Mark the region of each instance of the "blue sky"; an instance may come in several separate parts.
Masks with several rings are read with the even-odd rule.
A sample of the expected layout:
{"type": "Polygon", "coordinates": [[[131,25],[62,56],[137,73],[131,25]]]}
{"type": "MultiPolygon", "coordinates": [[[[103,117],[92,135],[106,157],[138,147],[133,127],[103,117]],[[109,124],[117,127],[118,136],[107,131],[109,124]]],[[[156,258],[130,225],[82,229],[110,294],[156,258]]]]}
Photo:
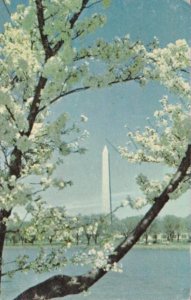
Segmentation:
{"type": "MultiPolygon", "coordinates": [[[[50,191],[45,195],[53,205],[61,205],[66,206],[68,212],[73,214],[80,213],[84,214],[101,212],[101,154],[107,138],[116,146],[121,145],[125,145],[127,131],[124,127],[126,123],[131,128],[143,127],[146,123],[146,117],[152,117],[153,112],[160,106],[158,102],[167,91],[157,83],[149,83],[146,87],[140,88],[136,83],[129,83],[114,86],[106,89],[87,91],[82,93],[69,96],[64,99],[58,105],[54,107],[54,114],[58,114],[61,110],[69,113],[72,120],[79,120],[82,113],[88,116],[88,123],[84,124],[84,128],[90,132],[90,136],[84,145],[89,149],[85,155],[73,155],[68,157],[58,171],[58,175],[64,178],[70,179],[74,182],[73,186],[60,192],[50,191]]],[[[185,38],[189,42],[191,39],[191,21],[190,23],[191,10],[190,6],[182,0],[113,0],[111,7],[104,12],[107,16],[108,20],[106,25],[86,40],[81,40],[81,43],[91,43],[97,37],[101,37],[110,40],[116,36],[122,36],[129,33],[133,40],[141,39],[146,45],[155,36],[159,39],[161,46],[165,46],[168,42],[173,42],[177,39],[185,38]]],[[[112,195],[113,207],[117,206],[128,194],[135,195],[140,195],[135,182],[135,177],[139,172],[143,172],[152,178],[161,178],[166,171],[165,167],[158,166],[134,165],[130,164],[126,161],[121,159],[118,153],[108,144],[111,161],[111,173],[112,195]]],[[[176,214],[182,216],[186,216],[191,212],[191,208],[189,202],[189,195],[188,193],[176,201],[172,201],[166,206],[161,215],[168,214],[176,214]]],[[[140,211],[133,211],[127,207],[119,211],[119,216],[123,217],[135,214],[142,214],[146,210],[140,211]]],[[[6,19],[6,12],[1,8],[1,25],[6,19]]],[[[17,0],[13,3],[21,3],[22,1],[17,0]]],[[[172,95],[170,97],[172,100],[176,98],[172,95]]]]}
{"type": "MultiPolygon", "coordinates": [[[[97,91],[90,91],[68,97],[60,104],[60,108],[69,112],[72,118],[78,119],[80,114],[82,113],[88,116],[89,120],[86,126],[90,134],[87,144],[88,151],[85,155],[80,157],[74,156],[66,161],[59,173],[71,177],[74,182],[74,186],[66,191],[60,193],[59,202],[67,205],[69,212],[93,213],[100,212],[101,206],[101,153],[107,138],[115,145],[124,145],[126,142],[126,130],[123,125],[127,124],[132,128],[141,127],[145,125],[147,116],[151,117],[153,113],[159,106],[158,100],[167,92],[164,88],[152,82],[142,89],[135,82],[130,84],[120,85],[110,88],[97,91]]],[[[103,37],[109,40],[116,36],[121,36],[129,33],[133,40],[139,39],[146,43],[152,40],[155,35],[159,39],[161,47],[180,38],[190,39],[191,35],[190,13],[190,7],[182,1],[172,0],[118,0],[113,2],[112,6],[106,11],[108,18],[107,25],[93,36],[92,41],[96,37],[103,37]]],[[[135,181],[136,175],[140,172],[144,172],[152,178],[160,178],[165,173],[166,169],[160,166],[132,165],[121,159],[117,153],[108,144],[111,160],[111,178],[113,207],[117,206],[128,194],[139,195],[135,181]]],[[[172,213],[185,216],[190,213],[189,198],[187,194],[177,201],[171,201],[161,214],[172,213]]],[[[120,218],[133,214],[139,214],[145,211],[133,211],[127,207],[119,212],[120,218]]]]}

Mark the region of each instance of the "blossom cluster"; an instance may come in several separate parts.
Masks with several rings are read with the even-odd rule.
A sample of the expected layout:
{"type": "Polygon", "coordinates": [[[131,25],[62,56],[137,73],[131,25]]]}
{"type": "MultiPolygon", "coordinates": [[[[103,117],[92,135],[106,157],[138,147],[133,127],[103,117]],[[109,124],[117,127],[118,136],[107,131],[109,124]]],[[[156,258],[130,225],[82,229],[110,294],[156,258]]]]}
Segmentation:
{"type": "Polygon", "coordinates": [[[73,261],[75,264],[82,265],[89,263],[90,264],[94,267],[92,268],[95,269],[101,268],[107,271],[112,270],[110,271],[118,272],[122,272],[122,266],[116,262],[111,264],[108,261],[109,256],[114,252],[114,247],[112,243],[108,242],[103,245],[102,249],[98,249],[94,248],[89,249],[88,252],[81,252],[77,254],[73,257],[73,261]]]}
{"type": "Polygon", "coordinates": [[[149,162],[164,163],[170,167],[176,167],[179,165],[180,161],[184,154],[186,146],[190,143],[191,137],[191,120],[189,112],[189,105],[186,110],[184,105],[178,104],[170,104],[166,96],[160,100],[162,108],[161,110],[157,110],[154,114],[155,122],[152,126],[146,126],[144,131],[137,130],[134,132],[128,132],[129,143],[132,147],[119,147],[119,150],[122,156],[132,162],[149,162]],[[131,151],[131,150],[135,144],[137,148],[131,151]]]}
{"type": "MultiPolygon", "coordinates": [[[[136,130],[135,132],[128,132],[129,143],[127,147],[118,147],[122,157],[133,163],[139,163],[143,162],[164,164],[173,170],[177,168],[185,152],[187,146],[191,140],[191,127],[190,106],[185,104],[171,104],[166,95],[160,101],[162,109],[154,112],[154,119],[155,123],[149,126],[145,126],[145,131],[136,130]],[[136,146],[134,150],[134,145],[136,146]]],[[[134,200],[130,198],[128,200],[130,205],[135,208],[139,208],[147,204],[148,202],[153,203],[155,200],[169,183],[173,175],[166,174],[162,181],[156,180],[151,180],[141,173],[137,178],[137,182],[144,197],[140,197],[134,200]]],[[[190,187],[190,180],[189,175],[180,184],[175,192],[169,196],[173,199],[178,198],[181,194],[186,192],[190,187]]]]}

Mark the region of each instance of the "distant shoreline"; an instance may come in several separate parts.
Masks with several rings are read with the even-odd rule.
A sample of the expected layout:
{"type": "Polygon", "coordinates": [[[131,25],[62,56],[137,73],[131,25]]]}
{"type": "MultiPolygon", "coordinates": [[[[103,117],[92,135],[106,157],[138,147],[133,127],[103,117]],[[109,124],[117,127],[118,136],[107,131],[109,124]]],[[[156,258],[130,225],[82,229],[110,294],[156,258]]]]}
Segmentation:
{"type": "Polygon", "coordinates": [[[168,244],[147,244],[149,245],[143,244],[137,244],[133,247],[135,248],[144,249],[161,250],[159,249],[164,250],[190,250],[191,252],[191,244],[189,243],[170,243],[168,244]]]}
{"type": "MultiPolygon", "coordinates": [[[[191,243],[178,243],[160,244],[139,244],[141,243],[134,245],[133,249],[158,250],[190,250],[191,252],[191,243]]],[[[26,244],[20,245],[22,244],[18,244],[16,245],[5,245],[5,248],[26,248],[45,247],[49,247],[60,246],[60,244],[51,244],[53,245],[47,244],[36,244],[32,245],[30,244],[26,244]]],[[[90,249],[92,247],[95,247],[95,245],[90,245],[90,249]]],[[[86,248],[86,245],[80,245],[78,246],[81,247],[85,246],[86,248]]],[[[77,246],[75,245],[75,246],[71,248],[79,247],[77,246]]]]}

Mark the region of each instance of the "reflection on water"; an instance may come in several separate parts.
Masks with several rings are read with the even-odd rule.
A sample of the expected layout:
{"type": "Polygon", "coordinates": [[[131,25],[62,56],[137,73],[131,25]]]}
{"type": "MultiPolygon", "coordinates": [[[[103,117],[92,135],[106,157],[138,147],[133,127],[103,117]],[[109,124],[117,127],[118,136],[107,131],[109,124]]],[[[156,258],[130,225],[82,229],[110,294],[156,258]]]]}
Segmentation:
{"type": "MultiPolygon", "coordinates": [[[[111,272],[108,274],[92,287],[85,297],[81,295],[68,296],[63,299],[70,300],[134,300],[188,300],[190,287],[190,264],[189,251],[185,250],[164,250],[136,249],[130,252],[122,261],[124,271],[121,273],[115,273],[111,272]]],[[[13,279],[3,282],[2,300],[10,300],[25,289],[59,272],[55,271],[47,274],[34,274],[32,271],[27,274],[17,274],[13,279]]],[[[25,253],[34,256],[36,249],[31,247],[23,249],[18,247],[13,248],[6,248],[5,253],[6,259],[13,259],[16,255],[25,253]]],[[[65,274],[72,274],[76,271],[79,274],[84,272],[85,268],[78,268],[77,270],[73,267],[67,267],[64,271],[65,274]]]]}

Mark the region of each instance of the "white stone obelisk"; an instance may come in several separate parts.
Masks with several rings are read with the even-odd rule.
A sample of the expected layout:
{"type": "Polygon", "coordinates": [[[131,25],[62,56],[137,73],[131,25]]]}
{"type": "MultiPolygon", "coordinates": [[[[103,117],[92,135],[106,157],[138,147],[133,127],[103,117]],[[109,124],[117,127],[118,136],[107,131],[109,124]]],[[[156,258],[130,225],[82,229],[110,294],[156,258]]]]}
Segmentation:
{"type": "Polygon", "coordinates": [[[102,212],[105,214],[107,214],[111,213],[112,208],[111,207],[111,194],[110,175],[110,167],[109,152],[107,146],[105,145],[103,149],[102,156],[102,212]]]}

